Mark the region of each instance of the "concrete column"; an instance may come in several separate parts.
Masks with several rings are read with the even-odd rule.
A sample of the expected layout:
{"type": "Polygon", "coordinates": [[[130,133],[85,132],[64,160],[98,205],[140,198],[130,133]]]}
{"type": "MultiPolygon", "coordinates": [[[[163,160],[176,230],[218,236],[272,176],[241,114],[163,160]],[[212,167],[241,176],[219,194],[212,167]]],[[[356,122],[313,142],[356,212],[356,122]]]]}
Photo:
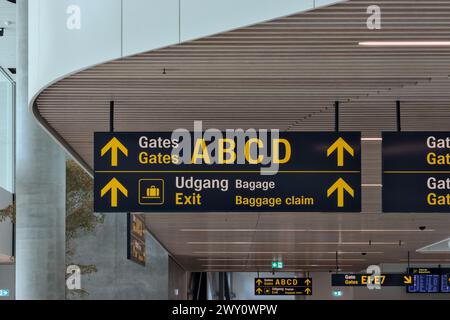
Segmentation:
{"type": "Polygon", "coordinates": [[[17,207],[16,242],[16,299],[65,299],[65,155],[61,149],[38,125],[28,108],[28,0],[17,0],[17,75],[16,120],[16,202],[17,207]]]}

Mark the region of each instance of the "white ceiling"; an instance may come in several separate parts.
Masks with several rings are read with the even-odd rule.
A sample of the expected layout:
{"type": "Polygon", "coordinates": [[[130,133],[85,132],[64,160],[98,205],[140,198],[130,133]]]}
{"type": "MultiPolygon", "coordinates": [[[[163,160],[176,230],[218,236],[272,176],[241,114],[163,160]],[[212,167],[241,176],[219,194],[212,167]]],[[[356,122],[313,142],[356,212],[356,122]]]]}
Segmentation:
{"type": "Polygon", "coordinates": [[[5,0],[0,0],[0,28],[5,28],[3,37],[0,37],[0,66],[7,68],[14,68],[16,65],[16,5],[12,3],[5,0]],[[5,23],[7,21],[11,22],[11,24],[7,26],[5,23]]]}
{"type": "MultiPolygon", "coordinates": [[[[45,90],[37,100],[36,111],[43,117],[42,121],[88,169],[92,166],[93,131],[108,131],[109,100],[116,100],[115,128],[119,131],[169,131],[179,127],[191,128],[194,120],[204,120],[204,127],[223,128],[278,128],[289,131],[331,131],[334,126],[333,102],[341,100],[340,125],[342,131],[361,131],[365,138],[379,137],[382,131],[396,130],[395,100],[402,100],[402,127],[408,131],[438,130],[450,132],[450,47],[383,48],[358,46],[358,41],[379,40],[450,40],[450,0],[384,0],[378,1],[350,0],[343,3],[279,19],[103,64],[61,80],[45,90]],[[382,7],[382,30],[372,31],[366,29],[367,7],[375,3],[382,7]]],[[[335,251],[340,251],[340,258],[350,258],[347,269],[358,270],[366,264],[389,262],[405,262],[408,250],[417,261],[446,261],[449,255],[422,255],[414,250],[449,237],[450,220],[446,214],[381,214],[381,142],[363,141],[363,184],[371,185],[363,189],[363,214],[270,213],[266,214],[150,214],[146,219],[149,229],[188,270],[264,270],[274,256],[290,260],[285,265],[292,269],[328,270],[333,263],[335,251]],[[419,232],[420,225],[427,225],[427,232],[419,232]],[[370,252],[365,257],[360,252],[370,252]]]]}

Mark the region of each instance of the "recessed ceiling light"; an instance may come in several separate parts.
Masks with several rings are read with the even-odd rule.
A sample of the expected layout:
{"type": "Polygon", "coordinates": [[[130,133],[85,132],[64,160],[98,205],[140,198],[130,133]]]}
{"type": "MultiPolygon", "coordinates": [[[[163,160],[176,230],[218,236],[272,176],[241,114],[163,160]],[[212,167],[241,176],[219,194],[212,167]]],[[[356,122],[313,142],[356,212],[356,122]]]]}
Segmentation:
{"type": "MultiPolygon", "coordinates": [[[[221,254],[272,254],[270,255],[279,254],[331,254],[335,255],[337,251],[324,251],[320,252],[312,251],[290,251],[284,252],[276,251],[252,251],[254,252],[246,251],[195,251],[191,253],[194,254],[202,255],[221,254]]],[[[338,251],[338,255],[345,254],[361,254],[361,252],[356,252],[338,251]]],[[[372,252],[367,252],[367,254],[382,254],[385,252],[380,252],[370,251],[372,252]]]]}
{"type": "Polygon", "coordinates": [[[332,232],[343,233],[347,232],[362,233],[394,232],[394,233],[407,232],[407,233],[412,232],[434,232],[434,229],[429,229],[422,231],[415,229],[356,229],[344,230],[346,229],[341,230],[337,229],[179,229],[180,232],[332,232]]]}
{"type": "MultiPolygon", "coordinates": [[[[234,265],[232,264],[205,264],[201,266],[204,267],[244,267],[249,268],[260,267],[265,268],[263,267],[270,268],[267,264],[261,265],[236,264],[234,265]]],[[[320,265],[312,264],[308,265],[285,265],[284,269],[288,269],[291,267],[335,267],[335,265],[320,265]]],[[[354,265],[339,265],[342,267],[351,267],[354,265]]]]}
{"type": "MultiPolygon", "coordinates": [[[[275,259],[271,258],[249,258],[245,257],[247,258],[198,258],[195,260],[202,261],[272,261],[275,259]]],[[[286,262],[291,261],[308,261],[312,260],[317,261],[335,261],[335,258],[315,258],[311,259],[301,258],[287,258],[289,259],[284,259],[282,260],[286,262]]],[[[339,261],[359,262],[363,262],[367,259],[352,258],[340,258],[339,261]]]]}
{"type": "MultiPolygon", "coordinates": [[[[207,241],[205,242],[187,242],[187,244],[192,245],[272,245],[270,244],[279,245],[369,245],[368,241],[364,242],[243,242],[225,241],[221,242],[207,241]]],[[[393,245],[398,246],[398,241],[396,242],[371,242],[371,245],[393,245]]]]}
{"type": "Polygon", "coordinates": [[[400,47],[407,46],[450,46],[450,41],[363,41],[358,43],[361,46],[396,46],[400,47]]]}
{"type": "Polygon", "coordinates": [[[407,261],[414,262],[428,262],[445,263],[450,262],[450,259],[408,259],[400,259],[400,261],[405,262],[409,262],[407,261]]]}

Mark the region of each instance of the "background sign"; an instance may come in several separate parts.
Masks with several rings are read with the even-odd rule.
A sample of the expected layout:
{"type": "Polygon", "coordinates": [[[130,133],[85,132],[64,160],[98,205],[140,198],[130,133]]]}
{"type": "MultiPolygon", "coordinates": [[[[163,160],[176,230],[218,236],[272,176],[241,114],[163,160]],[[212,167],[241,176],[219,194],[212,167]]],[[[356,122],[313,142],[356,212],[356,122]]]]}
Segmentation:
{"type": "Polygon", "coordinates": [[[128,259],[145,266],[146,262],[146,250],[145,227],[145,219],[143,215],[139,214],[128,214],[128,249],[127,251],[128,259]]]}
{"type": "Polygon", "coordinates": [[[336,287],[345,286],[354,286],[358,287],[370,285],[393,286],[403,286],[408,285],[413,283],[413,277],[408,274],[384,274],[378,275],[360,274],[356,274],[352,273],[350,274],[332,274],[332,286],[338,286],[336,287]]]}
{"type": "Polygon", "coordinates": [[[312,295],[312,278],[255,278],[255,295],[312,295]]]}
{"type": "Polygon", "coordinates": [[[407,293],[450,293],[450,284],[448,280],[450,273],[450,269],[440,268],[411,268],[407,271],[414,277],[413,284],[407,287],[407,293]]]}
{"type": "MultiPolygon", "coordinates": [[[[170,133],[120,133],[95,133],[94,154],[95,184],[95,212],[159,212],[168,211],[205,212],[249,211],[264,212],[361,212],[361,166],[360,133],[279,133],[279,139],[284,142],[278,145],[281,160],[288,160],[279,164],[279,172],[274,175],[261,175],[260,169],[267,166],[260,164],[176,164],[180,160],[172,155],[172,150],[180,141],[173,141],[170,133]]],[[[192,139],[191,150],[195,152],[198,140],[192,139]]],[[[236,157],[244,157],[243,152],[236,151],[236,157]]],[[[271,147],[276,142],[271,139],[271,147]]]]}
{"type": "Polygon", "coordinates": [[[450,212],[450,133],[416,132],[384,132],[383,137],[383,193],[383,212],[450,212]]]}

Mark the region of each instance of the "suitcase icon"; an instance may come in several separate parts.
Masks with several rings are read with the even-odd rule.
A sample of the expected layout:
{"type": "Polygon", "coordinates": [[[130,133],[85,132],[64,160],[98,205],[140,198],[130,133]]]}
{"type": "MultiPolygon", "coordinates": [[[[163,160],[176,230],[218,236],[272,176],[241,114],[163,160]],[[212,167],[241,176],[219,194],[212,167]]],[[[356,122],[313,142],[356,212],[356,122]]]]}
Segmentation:
{"type": "Polygon", "coordinates": [[[164,187],[164,179],[140,179],[138,183],[138,191],[139,195],[138,200],[139,205],[160,205],[164,204],[164,197],[165,199],[164,192],[165,194],[164,187]]]}
{"type": "Polygon", "coordinates": [[[146,189],[146,196],[150,198],[159,198],[160,196],[160,188],[158,188],[153,185],[146,189]]]}

